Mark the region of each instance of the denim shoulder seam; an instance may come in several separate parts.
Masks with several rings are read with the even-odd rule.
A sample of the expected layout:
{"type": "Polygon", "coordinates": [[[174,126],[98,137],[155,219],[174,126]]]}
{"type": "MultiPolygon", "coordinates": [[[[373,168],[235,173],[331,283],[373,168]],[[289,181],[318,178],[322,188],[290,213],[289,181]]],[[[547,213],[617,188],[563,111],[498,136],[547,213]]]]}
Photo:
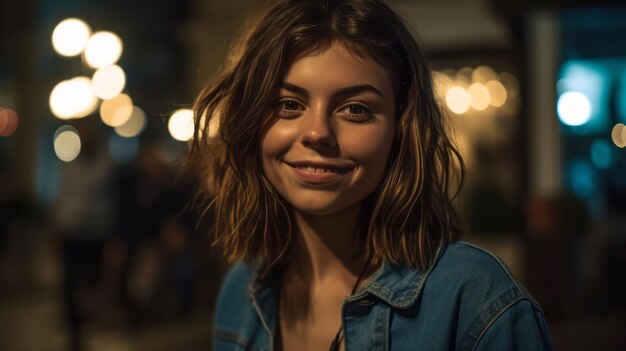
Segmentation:
{"type": "Polygon", "coordinates": [[[490,252],[476,245],[465,242],[458,242],[464,245],[471,247],[484,253],[491,257],[497,262],[507,275],[512,283],[516,286],[519,292],[536,306],[539,306],[539,304],[529,291],[515,279],[512,275],[508,266],[504,264],[502,260],[490,252]]]}
{"type": "MultiPolygon", "coordinates": [[[[516,300],[513,301],[498,313],[494,315],[492,319],[486,324],[482,331],[478,336],[472,346],[471,351],[475,350],[482,339],[487,332],[498,319],[512,307],[518,303],[524,301],[528,301],[536,308],[537,306],[532,299],[525,296],[521,296],[516,300]]],[[[539,311],[542,312],[540,308],[539,311]]]]}
{"type": "Polygon", "coordinates": [[[479,305],[475,315],[473,316],[471,321],[467,330],[465,330],[460,343],[460,350],[473,350],[485,331],[493,322],[495,320],[511,306],[522,299],[526,298],[514,285],[499,295],[491,299],[484,304],[479,305]]]}
{"type": "Polygon", "coordinates": [[[523,288],[511,274],[509,269],[502,261],[502,260],[490,252],[476,245],[465,242],[458,242],[461,244],[471,247],[484,253],[488,255],[495,260],[498,264],[504,271],[510,280],[516,287],[518,289],[519,293],[525,296],[530,297],[527,290],[523,288]]]}
{"type": "Polygon", "coordinates": [[[253,351],[257,351],[260,349],[249,346],[247,342],[243,339],[240,336],[237,332],[220,329],[216,329],[214,333],[215,339],[220,339],[235,343],[242,347],[243,349],[253,351]]]}

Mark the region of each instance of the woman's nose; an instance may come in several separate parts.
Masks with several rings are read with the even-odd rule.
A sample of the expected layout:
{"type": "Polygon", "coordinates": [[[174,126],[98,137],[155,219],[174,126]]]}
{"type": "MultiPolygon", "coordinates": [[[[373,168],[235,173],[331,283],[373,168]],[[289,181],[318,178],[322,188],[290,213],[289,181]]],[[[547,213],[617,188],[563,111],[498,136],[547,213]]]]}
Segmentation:
{"type": "Polygon", "coordinates": [[[331,114],[320,108],[321,109],[313,109],[309,110],[307,118],[303,118],[302,142],[305,146],[317,149],[323,149],[327,150],[336,148],[337,143],[331,120],[331,114]]]}

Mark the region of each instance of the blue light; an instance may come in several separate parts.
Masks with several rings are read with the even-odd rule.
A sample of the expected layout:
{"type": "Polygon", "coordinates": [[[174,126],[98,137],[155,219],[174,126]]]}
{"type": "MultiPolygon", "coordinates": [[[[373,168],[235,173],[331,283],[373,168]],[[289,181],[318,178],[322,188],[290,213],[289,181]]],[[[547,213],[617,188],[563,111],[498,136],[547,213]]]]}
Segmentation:
{"type": "Polygon", "coordinates": [[[580,160],[575,160],[570,163],[567,168],[567,174],[568,184],[575,195],[582,199],[588,199],[596,192],[596,182],[594,176],[594,171],[588,162],[580,160]]]}
{"type": "Polygon", "coordinates": [[[614,157],[613,150],[614,149],[608,141],[602,139],[598,139],[593,141],[590,152],[591,154],[591,159],[594,166],[599,169],[605,170],[613,166],[614,157]]]}
{"type": "Polygon", "coordinates": [[[608,109],[611,72],[606,63],[596,60],[569,60],[562,65],[559,74],[559,80],[557,84],[557,93],[559,97],[557,109],[559,119],[567,131],[577,134],[587,134],[593,132],[600,132],[608,126],[608,109]]]}
{"type": "Polygon", "coordinates": [[[558,116],[562,123],[571,126],[579,126],[588,122],[591,116],[592,107],[590,101],[585,94],[578,92],[573,92],[569,91],[562,94],[559,98],[557,104],[557,108],[558,116]]]}

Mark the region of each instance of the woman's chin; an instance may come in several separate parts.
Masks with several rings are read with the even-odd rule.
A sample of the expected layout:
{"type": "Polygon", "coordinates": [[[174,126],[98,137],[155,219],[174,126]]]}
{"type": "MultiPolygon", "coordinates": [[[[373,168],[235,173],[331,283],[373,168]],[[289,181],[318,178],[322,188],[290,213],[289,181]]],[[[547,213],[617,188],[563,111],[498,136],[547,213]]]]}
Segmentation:
{"type": "Polygon", "coordinates": [[[345,212],[348,208],[352,208],[354,204],[339,203],[335,202],[311,201],[304,201],[301,203],[291,203],[292,207],[294,211],[305,215],[322,216],[334,215],[339,214],[345,212]]]}

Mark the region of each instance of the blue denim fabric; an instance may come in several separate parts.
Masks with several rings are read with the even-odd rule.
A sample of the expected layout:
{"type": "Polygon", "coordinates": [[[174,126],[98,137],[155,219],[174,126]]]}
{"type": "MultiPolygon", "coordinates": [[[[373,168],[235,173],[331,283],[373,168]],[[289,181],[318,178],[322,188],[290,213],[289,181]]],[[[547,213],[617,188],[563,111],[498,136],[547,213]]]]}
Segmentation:
{"type": "MultiPolygon", "coordinates": [[[[404,268],[383,264],[362,289],[344,302],[342,310],[342,320],[347,351],[364,350],[387,350],[392,351],[415,350],[552,350],[548,328],[540,307],[522,285],[515,281],[502,263],[490,253],[466,243],[458,242],[447,246],[430,269],[426,271],[404,268]]],[[[277,316],[277,279],[257,280],[254,268],[238,263],[227,274],[219,296],[214,323],[213,346],[214,351],[239,350],[273,350],[277,316]]]]}

